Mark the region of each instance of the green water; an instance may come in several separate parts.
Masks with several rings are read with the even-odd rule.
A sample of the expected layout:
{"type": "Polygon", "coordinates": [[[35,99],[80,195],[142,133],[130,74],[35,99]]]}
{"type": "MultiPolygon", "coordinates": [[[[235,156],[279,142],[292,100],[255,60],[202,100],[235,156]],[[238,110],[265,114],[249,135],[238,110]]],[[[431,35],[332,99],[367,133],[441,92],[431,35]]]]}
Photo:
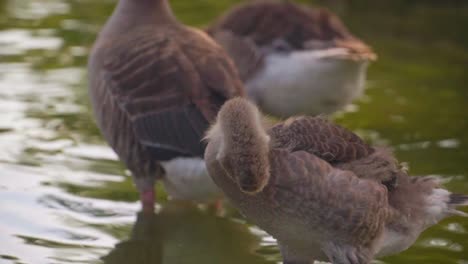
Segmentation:
{"type": "MultiPolygon", "coordinates": [[[[115,6],[115,0],[0,0],[0,263],[147,263],[182,264],[279,263],[280,257],[274,240],[260,230],[247,223],[231,209],[226,217],[218,217],[209,211],[187,204],[168,202],[160,191],[161,212],[152,218],[137,217],[139,205],[136,201],[137,195],[125,170],[102,140],[90,116],[87,94],[85,65],[88,52],[97,32],[115,6]]],[[[468,193],[468,6],[467,1],[352,1],[317,1],[338,12],[355,34],[374,46],[380,59],[370,67],[367,95],[345,112],[335,116],[336,121],[354,130],[371,142],[392,147],[400,160],[408,162],[413,175],[435,174],[447,179],[446,187],[453,191],[468,193]]],[[[400,255],[384,259],[383,263],[468,264],[468,219],[452,217],[424,233],[414,246],[400,255]]],[[[238,1],[232,0],[172,0],[177,16],[186,23],[197,26],[206,26],[219,13],[238,1]]]]}

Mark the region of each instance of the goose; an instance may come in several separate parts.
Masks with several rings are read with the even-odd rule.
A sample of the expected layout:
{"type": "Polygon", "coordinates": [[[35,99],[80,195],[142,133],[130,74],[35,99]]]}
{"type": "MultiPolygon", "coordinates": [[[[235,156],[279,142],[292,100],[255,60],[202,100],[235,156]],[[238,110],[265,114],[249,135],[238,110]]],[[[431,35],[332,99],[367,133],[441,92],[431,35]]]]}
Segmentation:
{"type": "Polygon", "coordinates": [[[280,117],[288,117],[296,115],[307,115],[330,114],[341,109],[362,95],[368,64],[378,58],[370,47],[351,33],[336,15],[325,9],[307,7],[287,1],[255,1],[235,7],[209,26],[207,32],[225,48],[236,64],[246,87],[247,94],[265,113],[280,117]]]}
{"type": "Polygon", "coordinates": [[[401,167],[389,151],[368,145],[355,134],[322,118],[310,117],[294,117],[268,128],[264,124],[257,107],[246,99],[236,98],[227,102],[219,111],[216,122],[206,134],[208,144],[205,155],[208,170],[214,181],[223,191],[228,199],[249,219],[277,239],[285,264],[310,264],[314,260],[327,260],[335,264],[368,264],[374,258],[398,253],[410,247],[424,230],[446,217],[453,215],[468,216],[468,214],[457,210],[457,206],[468,206],[468,195],[452,194],[441,187],[441,182],[435,177],[412,177],[401,167]],[[396,184],[388,184],[395,178],[396,184]]]}
{"type": "Polygon", "coordinates": [[[162,180],[168,193],[174,198],[202,201],[216,199],[220,192],[207,174],[203,157],[205,146],[201,139],[223,103],[230,98],[243,95],[243,87],[233,63],[223,49],[204,32],[185,26],[177,21],[171,10],[168,0],[120,0],[116,8],[97,38],[88,62],[89,88],[93,111],[97,124],[105,139],[131,172],[142,203],[143,211],[150,213],[154,211],[155,197],[154,185],[156,180],[162,180]]]}

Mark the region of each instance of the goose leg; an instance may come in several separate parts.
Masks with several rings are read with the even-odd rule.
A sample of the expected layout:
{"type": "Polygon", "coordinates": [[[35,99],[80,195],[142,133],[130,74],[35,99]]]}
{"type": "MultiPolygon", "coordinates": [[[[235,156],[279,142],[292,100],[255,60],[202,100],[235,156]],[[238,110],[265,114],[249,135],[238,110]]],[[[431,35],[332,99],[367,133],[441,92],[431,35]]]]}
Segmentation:
{"type": "Polygon", "coordinates": [[[224,216],[225,212],[223,204],[223,200],[222,199],[218,199],[212,203],[208,204],[207,209],[207,211],[217,216],[224,216]]]}
{"type": "Polygon", "coordinates": [[[223,216],[225,212],[224,210],[223,201],[222,199],[218,199],[214,204],[213,206],[215,214],[215,215],[219,216],[223,216]]]}
{"type": "Polygon", "coordinates": [[[141,192],[140,193],[140,200],[142,205],[142,209],[143,213],[148,214],[152,214],[154,213],[155,201],[155,191],[153,186],[153,189],[148,190],[141,192]]]}
{"type": "Polygon", "coordinates": [[[134,176],[134,181],[140,195],[140,200],[142,207],[142,212],[145,214],[150,215],[154,213],[155,209],[154,210],[155,204],[155,182],[154,178],[148,177],[138,177],[134,176]]]}

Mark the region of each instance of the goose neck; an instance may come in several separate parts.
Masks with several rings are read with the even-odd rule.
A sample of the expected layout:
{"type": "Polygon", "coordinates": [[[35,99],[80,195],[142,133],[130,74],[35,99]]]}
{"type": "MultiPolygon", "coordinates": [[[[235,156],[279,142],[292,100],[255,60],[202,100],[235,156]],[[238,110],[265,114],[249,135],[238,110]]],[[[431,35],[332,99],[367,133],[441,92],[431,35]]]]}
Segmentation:
{"type": "Polygon", "coordinates": [[[259,111],[253,104],[244,99],[236,98],[226,103],[220,111],[218,117],[219,127],[222,141],[219,155],[226,170],[237,183],[242,191],[252,194],[262,191],[268,182],[270,176],[269,153],[269,137],[264,129],[259,111]]]}

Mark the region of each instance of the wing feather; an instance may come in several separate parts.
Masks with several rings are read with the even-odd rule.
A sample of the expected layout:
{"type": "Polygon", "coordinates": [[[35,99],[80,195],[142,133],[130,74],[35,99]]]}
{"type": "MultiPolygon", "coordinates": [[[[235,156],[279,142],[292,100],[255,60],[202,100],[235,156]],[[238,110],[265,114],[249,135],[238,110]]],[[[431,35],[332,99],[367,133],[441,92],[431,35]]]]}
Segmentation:
{"type": "MultiPolygon", "coordinates": [[[[143,28],[107,47],[103,44],[97,55],[105,59],[101,67],[90,67],[99,70],[99,76],[105,81],[91,87],[102,91],[94,92],[93,96],[109,97],[112,102],[106,105],[98,98],[93,98],[95,104],[103,103],[94,109],[100,111],[98,121],[105,130],[103,134],[109,136],[111,144],[117,152],[126,152],[117,146],[128,146],[114,141],[123,140],[131,141],[123,136],[119,138],[119,133],[133,137],[157,160],[166,160],[178,156],[203,156],[205,144],[201,142],[204,133],[224,101],[232,97],[242,95],[243,89],[233,65],[218,46],[192,31],[180,32],[181,28],[175,30],[167,29],[157,31],[150,28],[143,28]],[[123,120],[133,129],[131,133],[119,131],[119,127],[111,127],[104,123],[110,118],[114,120],[123,120]],[[182,39],[181,33],[186,33],[182,39]]],[[[119,124],[123,122],[109,122],[109,124],[119,124]]]]}
{"type": "Polygon", "coordinates": [[[301,117],[297,118],[292,118],[271,128],[269,131],[274,147],[281,148],[285,148],[291,151],[304,151],[313,154],[330,163],[342,163],[360,159],[373,153],[374,149],[355,134],[350,131],[319,117],[301,117]]]}
{"type": "Polygon", "coordinates": [[[325,9],[311,8],[288,2],[281,3],[273,2],[255,2],[240,5],[225,15],[207,31],[211,34],[220,31],[227,30],[236,35],[250,38],[258,45],[262,46],[271,43],[276,39],[285,39],[297,49],[303,49],[309,40],[330,41],[340,39],[352,39],[354,38],[337,16],[325,9]]]}
{"type": "Polygon", "coordinates": [[[218,32],[214,32],[212,36],[226,51],[234,61],[235,64],[243,81],[248,80],[251,76],[255,75],[258,70],[263,66],[263,56],[253,41],[246,37],[238,36],[227,30],[223,30],[218,32]]]}
{"type": "Polygon", "coordinates": [[[388,205],[388,193],[384,186],[372,180],[361,179],[351,172],[334,168],[325,161],[314,155],[304,151],[300,151],[291,153],[286,150],[276,150],[271,153],[272,177],[270,188],[273,196],[271,200],[277,203],[278,210],[290,210],[293,215],[302,215],[300,219],[307,219],[309,225],[331,230],[339,230],[335,233],[344,236],[348,239],[358,239],[360,243],[371,243],[381,231],[391,210],[388,205]]]}

